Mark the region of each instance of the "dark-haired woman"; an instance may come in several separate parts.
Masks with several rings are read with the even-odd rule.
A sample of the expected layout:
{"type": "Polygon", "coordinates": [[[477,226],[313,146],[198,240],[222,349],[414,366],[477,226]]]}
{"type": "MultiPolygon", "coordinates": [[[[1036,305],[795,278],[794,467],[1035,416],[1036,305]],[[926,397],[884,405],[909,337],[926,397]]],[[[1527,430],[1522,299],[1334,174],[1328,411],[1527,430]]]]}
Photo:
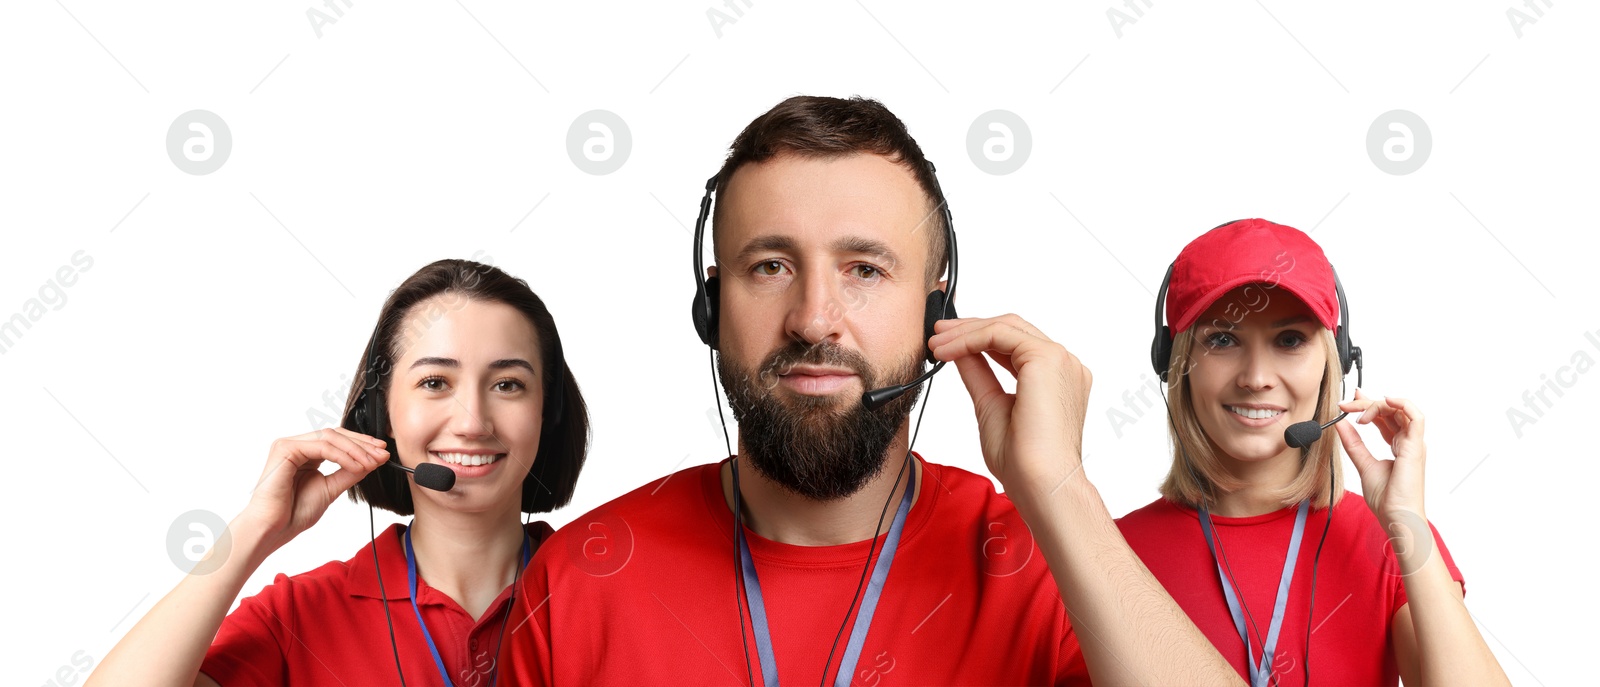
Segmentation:
{"type": "Polygon", "coordinates": [[[424,267],[398,287],[385,304],[347,402],[342,426],[276,440],[249,502],[204,560],[138,623],[100,664],[87,685],[353,685],[390,684],[478,686],[494,684],[496,648],[507,622],[513,580],[551,528],[542,521],[524,525],[521,513],[547,512],[569,501],[585,456],[589,427],[584,402],[564,362],[554,322],[541,300],[521,281],[493,267],[470,261],[444,260],[424,267]],[[347,561],[335,561],[299,575],[284,575],[227,613],[248,578],[269,555],[315,523],[336,498],[349,489],[350,497],[413,518],[409,526],[393,525],[347,561]],[[455,473],[454,485],[445,492],[421,487],[387,461],[413,468],[429,462],[455,473]],[[324,476],[316,468],[326,460],[339,468],[324,476]],[[396,457],[380,437],[392,438],[396,457]]]}

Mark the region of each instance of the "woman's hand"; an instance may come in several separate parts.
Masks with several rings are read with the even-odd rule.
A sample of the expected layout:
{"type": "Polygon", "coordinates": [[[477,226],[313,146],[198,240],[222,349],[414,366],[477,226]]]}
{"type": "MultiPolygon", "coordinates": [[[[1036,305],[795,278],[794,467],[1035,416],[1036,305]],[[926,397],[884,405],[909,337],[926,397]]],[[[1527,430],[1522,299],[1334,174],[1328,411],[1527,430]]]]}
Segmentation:
{"type": "Polygon", "coordinates": [[[389,458],[381,440],[340,428],[330,428],[274,441],[264,470],[247,506],[230,524],[198,566],[152,608],[104,658],[84,686],[216,685],[211,678],[199,673],[208,648],[244,584],[268,555],[316,522],[334,499],[389,458]],[[332,461],[340,468],[327,476],[316,469],[325,460],[332,461]]]}
{"type": "Polygon", "coordinates": [[[1401,398],[1369,399],[1357,388],[1354,400],[1339,403],[1340,409],[1359,416],[1354,421],[1359,424],[1375,424],[1394,455],[1393,460],[1378,459],[1368,450],[1353,424],[1341,422],[1336,427],[1344,447],[1360,476],[1364,496],[1368,506],[1388,531],[1397,523],[1409,527],[1426,520],[1424,505],[1424,474],[1426,447],[1423,439],[1424,416],[1415,403],[1401,398]]]}
{"type": "Polygon", "coordinates": [[[263,558],[316,523],[335,499],[390,458],[383,442],[373,437],[338,427],[331,427],[296,436],[277,439],[272,444],[267,462],[249,503],[234,521],[235,528],[245,528],[247,532],[235,532],[236,537],[242,534],[259,537],[262,545],[259,556],[263,558]],[[340,468],[326,476],[317,469],[324,460],[334,462],[340,468]]]}

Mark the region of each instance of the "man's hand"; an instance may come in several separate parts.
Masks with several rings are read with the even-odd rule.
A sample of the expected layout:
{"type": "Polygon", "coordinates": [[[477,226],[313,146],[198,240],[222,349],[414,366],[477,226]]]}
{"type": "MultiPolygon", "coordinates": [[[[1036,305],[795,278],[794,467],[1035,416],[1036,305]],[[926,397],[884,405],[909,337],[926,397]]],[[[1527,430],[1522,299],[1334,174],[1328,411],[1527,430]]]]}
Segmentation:
{"type": "Polygon", "coordinates": [[[937,359],[954,362],[973,401],[985,464],[1013,498],[1037,498],[1048,494],[1070,479],[1081,478],[1081,444],[1092,374],[1072,353],[1015,314],[991,318],[961,318],[937,322],[929,345],[937,359]],[[983,357],[988,355],[1017,379],[1015,394],[1007,393],[983,357]]]}

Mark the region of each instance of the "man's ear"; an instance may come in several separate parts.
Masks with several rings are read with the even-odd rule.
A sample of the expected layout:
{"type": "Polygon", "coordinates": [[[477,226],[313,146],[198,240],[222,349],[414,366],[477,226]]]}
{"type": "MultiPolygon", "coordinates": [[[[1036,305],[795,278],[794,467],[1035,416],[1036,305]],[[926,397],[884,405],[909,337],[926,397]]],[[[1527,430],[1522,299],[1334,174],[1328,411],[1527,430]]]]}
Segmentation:
{"type": "Polygon", "coordinates": [[[708,279],[717,277],[718,271],[716,266],[711,266],[706,268],[707,276],[708,279]]]}
{"type": "Polygon", "coordinates": [[[938,290],[947,292],[948,288],[948,279],[944,280],[940,280],[936,287],[938,290]]]}

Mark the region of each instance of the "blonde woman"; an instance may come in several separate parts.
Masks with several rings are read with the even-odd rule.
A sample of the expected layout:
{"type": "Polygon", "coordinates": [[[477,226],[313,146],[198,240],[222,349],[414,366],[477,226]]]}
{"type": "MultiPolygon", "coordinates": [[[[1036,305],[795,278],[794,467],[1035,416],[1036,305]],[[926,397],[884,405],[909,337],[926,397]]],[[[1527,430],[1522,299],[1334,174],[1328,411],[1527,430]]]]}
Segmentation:
{"type": "Polygon", "coordinates": [[[1371,398],[1359,389],[1342,403],[1343,376],[1361,365],[1361,350],[1351,344],[1343,291],[1320,247],[1301,231],[1257,218],[1224,224],[1190,242],[1172,265],[1157,304],[1153,363],[1166,382],[1174,457],[1159,499],[1117,521],[1130,546],[1218,650],[1253,687],[1317,684],[1406,685],[1508,684],[1465,608],[1463,578],[1424,512],[1424,415],[1412,400],[1371,398]],[[1344,413],[1355,423],[1376,425],[1395,458],[1375,458],[1344,413]],[[1341,445],[1361,477],[1361,496],[1342,490],[1341,445]],[[1336,426],[1337,438],[1318,430],[1336,426]]]}

